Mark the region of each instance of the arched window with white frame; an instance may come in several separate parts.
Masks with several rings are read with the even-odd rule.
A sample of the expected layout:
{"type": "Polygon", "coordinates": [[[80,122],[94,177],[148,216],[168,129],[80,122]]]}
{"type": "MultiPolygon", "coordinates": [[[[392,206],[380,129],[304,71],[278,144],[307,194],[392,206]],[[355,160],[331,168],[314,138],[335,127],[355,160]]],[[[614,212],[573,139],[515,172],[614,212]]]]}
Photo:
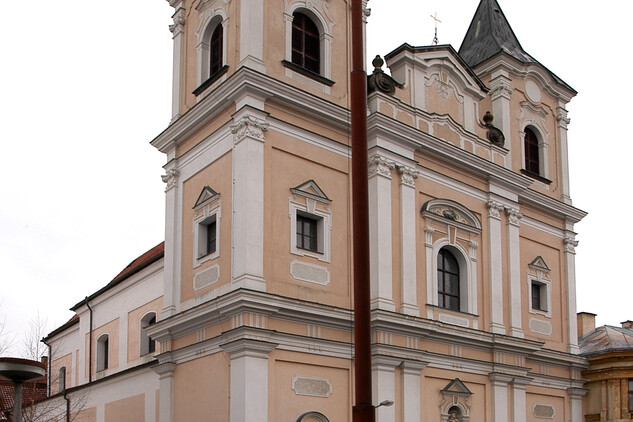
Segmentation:
{"type": "Polygon", "coordinates": [[[534,122],[528,121],[521,133],[522,139],[522,173],[527,175],[547,184],[552,183],[549,179],[548,158],[548,143],[542,129],[534,122]]]}
{"type": "Polygon", "coordinates": [[[210,10],[203,14],[203,18],[197,32],[198,38],[197,53],[198,83],[199,86],[193,91],[194,95],[199,95],[221,78],[229,68],[226,64],[227,57],[226,53],[227,47],[226,43],[227,39],[227,19],[220,14],[209,16],[210,10]]]}
{"type": "Polygon", "coordinates": [[[288,3],[284,15],[286,26],[286,44],[285,59],[281,62],[286,68],[286,75],[301,82],[308,84],[326,93],[330,93],[330,87],[335,83],[331,79],[331,71],[332,29],[335,23],[331,18],[322,3],[299,0],[288,3]]]}
{"type": "Polygon", "coordinates": [[[156,343],[147,333],[147,328],[156,323],[157,317],[155,312],[150,312],[143,316],[140,322],[140,356],[144,356],[156,351],[156,343]]]}

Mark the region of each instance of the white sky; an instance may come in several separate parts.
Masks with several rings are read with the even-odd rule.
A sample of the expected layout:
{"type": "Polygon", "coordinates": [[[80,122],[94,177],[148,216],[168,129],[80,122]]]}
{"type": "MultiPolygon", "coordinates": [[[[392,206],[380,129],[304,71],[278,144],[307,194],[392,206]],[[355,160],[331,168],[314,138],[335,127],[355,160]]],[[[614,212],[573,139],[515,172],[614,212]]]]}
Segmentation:
{"type": "MultiPolygon", "coordinates": [[[[169,124],[171,109],[171,8],[165,0],[134,0],[121,3],[66,0],[62,6],[49,0],[18,1],[4,23],[5,35],[0,42],[0,150],[4,158],[5,179],[0,185],[0,321],[6,316],[6,330],[15,338],[13,354],[18,353],[23,332],[37,312],[47,317],[50,331],[72,317],[69,308],[110,281],[134,258],[164,240],[164,185],[160,179],[165,158],[148,143],[169,124]]],[[[603,0],[597,10],[594,2],[582,0],[498,0],[523,48],[580,93],[568,106],[571,186],[574,205],[590,213],[576,228],[580,244],[577,249],[578,310],[597,313],[597,323],[615,325],[633,316],[629,305],[633,279],[625,265],[630,258],[626,249],[633,233],[625,214],[633,202],[626,192],[633,146],[629,130],[619,130],[627,122],[633,90],[629,81],[618,81],[629,76],[632,2],[621,0],[603,0]]],[[[368,58],[385,54],[405,42],[414,45],[429,45],[434,37],[433,13],[439,14],[439,44],[452,44],[457,51],[480,0],[370,0],[371,13],[368,29],[368,58]]]]}

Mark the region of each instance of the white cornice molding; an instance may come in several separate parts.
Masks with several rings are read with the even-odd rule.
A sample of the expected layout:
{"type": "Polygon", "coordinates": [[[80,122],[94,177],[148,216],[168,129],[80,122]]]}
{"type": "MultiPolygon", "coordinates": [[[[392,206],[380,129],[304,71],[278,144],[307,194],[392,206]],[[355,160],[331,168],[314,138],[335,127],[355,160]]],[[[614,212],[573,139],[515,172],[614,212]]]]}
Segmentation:
{"type": "Polygon", "coordinates": [[[279,103],[299,110],[309,116],[313,116],[341,129],[347,128],[349,120],[349,111],[343,107],[290,85],[284,83],[246,67],[240,67],[228,79],[196,104],[155,138],[150,143],[162,152],[168,151],[170,147],[186,139],[217,115],[246,96],[252,95],[265,100],[271,99],[279,103]]]}
{"type": "Polygon", "coordinates": [[[547,212],[552,213],[559,217],[564,218],[574,224],[582,220],[587,214],[586,212],[565,203],[533,190],[525,190],[519,194],[519,199],[521,203],[535,207],[537,209],[545,210],[547,212]]]}

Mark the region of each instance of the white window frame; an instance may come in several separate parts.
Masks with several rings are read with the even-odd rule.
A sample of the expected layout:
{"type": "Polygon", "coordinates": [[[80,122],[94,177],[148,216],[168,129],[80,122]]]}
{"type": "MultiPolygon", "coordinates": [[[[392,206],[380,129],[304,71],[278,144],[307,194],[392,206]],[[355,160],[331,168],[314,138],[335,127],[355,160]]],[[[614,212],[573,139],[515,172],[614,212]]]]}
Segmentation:
{"type": "MultiPolygon", "coordinates": [[[[197,40],[197,44],[196,48],[197,54],[197,85],[199,86],[213,75],[209,75],[209,48],[211,36],[218,25],[222,25],[222,66],[227,64],[228,19],[228,15],[223,8],[214,9],[210,7],[210,2],[200,2],[198,7],[202,7],[203,10],[200,17],[200,24],[196,32],[197,40]]],[[[226,78],[219,78],[213,85],[217,84],[221,80],[226,78]]]]}
{"type": "MultiPolygon", "coordinates": [[[[315,2],[302,0],[287,3],[284,15],[286,37],[285,48],[285,60],[292,63],[292,29],[293,13],[298,12],[304,14],[312,20],[318,28],[320,37],[320,68],[319,75],[331,80],[331,75],[332,59],[331,55],[333,38],[332,29],[335,23],[327,14],[327,9],[323,6],[322,2],[315,2]]],[[[327,93],[330,93],[330,87],[320,82],[303,75],[286,67],[285,71],[287,76],[304,83],[309,84],[327,93]]]]}
{"type": "Polygon", "coordinates": [[[452,244],[445,238],[439,240],[433,244],[433,258],[432,267],[433,275],[430,288],[433,294],[426,300],[432,305],[447,311],[452,311],[450,309],[439,306],[438,293],[439,284],[438,275],[437,258],[440,250],[445,249],[449,250],[457,260],[460,273],[460,307],[459,312],[476,314],[476,303],[471,299],[476,298],[475,290],[477,286],[472,282],[473,278],[472,274],[476,274],[476,260],[472,260],[464,249],[458,243],[452,244]]]}
{"type": "Polygon", "coordinates": [[[539,158],[539,171],[538,175],[549,180],[549,142],[548,144],[549,133],[546,128],[544,118],[548,113],[541,107],[536,107],[527,102],[522,102],[521,114],[519,118],[520,125],[519,138],[521,142],[521,168],[525,169],[525,129],[530,128],[535,134],[538,140],[539,158]]]}
{"type": "Polygon", "coordinates": [[[304,192],[297,188],[291,189],[293,195],[289,199],[290,240],[290,252],[295,255],[312,257],[324,262],[331,262],[331,244],[332,214],[329,208],[330,200],[326,198],[304,192]],[[296,235],[297,235],[297,215],[302,215],[317,221],[317,252],[304,249],[297,247],[296,235]],[[317,203],[321,204],[324,209],[317,208],[317,203]]]}
{"type": "Polygon", "coordinates": [[[63,366],[59,368],[58,373],[58,392],[63,392],[66,388],[66,368],[67,367],[63,366]]]}
{"type": "Polygon", "coordinates": [[[221,226],[221,202],[219,199],[219,194],[215,194],[214,196],[198,205],[194,208],[193,231],[193,268],[198,267],[207,261],[216,259],[220,256],[221,226]],[[216,247],[214,252],[210,253],[202,253],[202,249],[206,249],[206,237],[207,235],[206,226],[214,220],[216,224],[216,247]]]}
{"type": "Polygon", "coordinates": [[[149,345],[151,340],[149,336],[146,331],[149,326],[150,326],[149,322],[153,318],[155,318],[157,323],[158,316],[156,311],[148,311],[139,321],[139,333],[140,337],[139,342],[139,356],[142,357],[151,353],[153,353],[149,351],[149,345]]]}
{"type": "Polygon", "coordinates": [[[534,265],[534,260],[533,263],[529,265],[529,269],[527,273],[528,305],[528,309],[530,313],[539,315],[551,318],[552,314],[552,282],[549,276],[549,268],[545,266],[540,266],[534,265]],[[546,310],[536,309],[532,308],[532,283],[535,282],[541,285],[541,303],[545,303],[546,307],[546,310]]]}

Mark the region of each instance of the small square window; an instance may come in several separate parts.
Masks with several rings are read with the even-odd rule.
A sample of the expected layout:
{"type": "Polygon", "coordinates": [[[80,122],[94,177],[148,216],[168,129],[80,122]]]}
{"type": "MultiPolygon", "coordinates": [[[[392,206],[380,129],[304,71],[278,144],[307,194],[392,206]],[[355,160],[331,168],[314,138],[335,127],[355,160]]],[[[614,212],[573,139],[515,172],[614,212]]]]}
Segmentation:
{"type": "Polygon", "coordinates": [[[537,281],[532,280],[531,285],[531,305],[532,309],[543,311],[547,311],[547,294],[546,285],[537,281]]]}

